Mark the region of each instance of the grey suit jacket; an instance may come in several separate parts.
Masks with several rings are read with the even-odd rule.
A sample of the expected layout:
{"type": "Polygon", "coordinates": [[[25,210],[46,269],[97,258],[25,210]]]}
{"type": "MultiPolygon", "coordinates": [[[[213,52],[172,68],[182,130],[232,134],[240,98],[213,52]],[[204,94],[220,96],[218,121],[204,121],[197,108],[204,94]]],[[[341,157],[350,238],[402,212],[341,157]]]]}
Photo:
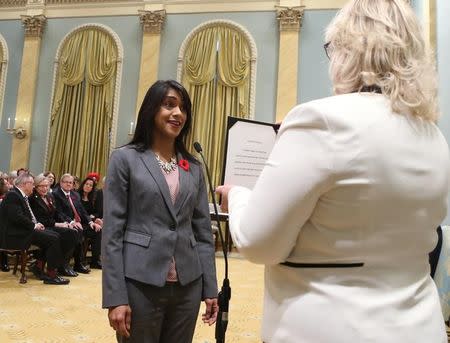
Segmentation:
{"type": "Polygon", "coordinates": [[[179,191],[175,204],[171,200],[168,185],[152,151],[139,152],[128,145],[114,151],[110,159],[104,192],[104,225],[102,235],[103,291],[103,307],[110,307],[128,303],[128,299],[125,278],[133,279],[150,285],[161,286],[165,284],[172,256],[175,257],[178,277],[180,284],[185,285],[201,276],[203,281],[203,299],[217,297],[217,287],[213,241],[206,188],[200,164],[190,162],[188,172],[179,167],[180,180],[179,191]]]}

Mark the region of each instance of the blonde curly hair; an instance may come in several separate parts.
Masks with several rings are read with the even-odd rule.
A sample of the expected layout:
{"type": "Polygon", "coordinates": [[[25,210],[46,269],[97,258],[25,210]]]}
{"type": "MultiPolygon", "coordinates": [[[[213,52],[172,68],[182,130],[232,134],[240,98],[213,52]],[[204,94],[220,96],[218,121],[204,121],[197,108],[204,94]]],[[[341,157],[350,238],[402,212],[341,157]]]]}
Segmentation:
{"type": "Polygon", "coordinates": [[[341,94],[360,91],[364,88],[376,86],[380,88],[383,94],[390,98],[392,110],[397,113],[408,113],[426,120],[436,121],[439,114],[437,96],[437,79],[434,59],[430,50],[425,43],[420,25],[410,5],[404,0],[353,0],[341,9],[326,30],[325,39],[329,42],[330,56],[330,75],[332,79],[335,94],[341,94]]]}

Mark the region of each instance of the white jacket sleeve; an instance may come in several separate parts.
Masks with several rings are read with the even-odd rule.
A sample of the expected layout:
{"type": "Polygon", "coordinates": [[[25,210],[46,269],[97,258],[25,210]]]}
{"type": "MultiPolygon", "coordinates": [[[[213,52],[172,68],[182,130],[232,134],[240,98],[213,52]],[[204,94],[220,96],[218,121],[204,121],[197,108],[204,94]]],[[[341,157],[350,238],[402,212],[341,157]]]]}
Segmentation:
{"type": "Polygon", "coordinates": [[[277,264],[286,260],[295,244],[302,227],[310,216],[320,195],[330,186],[332,181],[333,151],[332,137],[328,127],[327,122],[323,115],[310,106],[301,105],[296,107],[288,114],[281,127],[275,145],[255,186],[252,191],[242,187],[233,187],[229,194],[229,213],[230,227],[232,238],[241,254],[252,262],[269,265],[277,264]]]}

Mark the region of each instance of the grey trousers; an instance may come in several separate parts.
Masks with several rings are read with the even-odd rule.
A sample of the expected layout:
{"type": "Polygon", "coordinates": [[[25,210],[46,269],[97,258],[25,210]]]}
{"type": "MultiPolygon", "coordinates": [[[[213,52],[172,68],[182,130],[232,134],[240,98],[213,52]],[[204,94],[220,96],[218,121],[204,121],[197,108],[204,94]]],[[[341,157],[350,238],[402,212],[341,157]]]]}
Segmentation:
{"type": "Polygon", "coordinates": [[[188,343],[192,342],[195,327],[201,301],[202,287],[202,277],[183,287],[178,283],[168,283],[163,287],[158,287],[142,283],[129,279],[126,280],[129,303],[132,311],[131,318],[131,335],[129,339],[121,336],[117,336],[118,343],[188,343]]]}

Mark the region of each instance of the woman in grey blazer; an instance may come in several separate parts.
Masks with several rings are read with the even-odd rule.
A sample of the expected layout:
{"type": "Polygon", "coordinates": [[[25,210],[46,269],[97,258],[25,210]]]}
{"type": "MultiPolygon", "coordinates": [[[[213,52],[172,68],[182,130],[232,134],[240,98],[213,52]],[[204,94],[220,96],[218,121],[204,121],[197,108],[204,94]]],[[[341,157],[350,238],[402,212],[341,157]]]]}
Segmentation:
{"type": "Polygon", "coordinates": [[[111,155],[104,193],[104,223],[102,245],[103,279],[103,307],[108,309],[109,324],[116,330],[118,342],[191,342],[201,299],[205,301],[206,309],[202,320],[211,325],[215,322],[217,314],[217,287],[213,239],[210,222],[207,195],[201,166],[193,156],[186,150],[184,141],[189,132],[192,119],[190,98],[183,86],[174,80],[156,82],[147,92],[139,112],[135,133],[130,143],[114,151],[111,155]]]}

